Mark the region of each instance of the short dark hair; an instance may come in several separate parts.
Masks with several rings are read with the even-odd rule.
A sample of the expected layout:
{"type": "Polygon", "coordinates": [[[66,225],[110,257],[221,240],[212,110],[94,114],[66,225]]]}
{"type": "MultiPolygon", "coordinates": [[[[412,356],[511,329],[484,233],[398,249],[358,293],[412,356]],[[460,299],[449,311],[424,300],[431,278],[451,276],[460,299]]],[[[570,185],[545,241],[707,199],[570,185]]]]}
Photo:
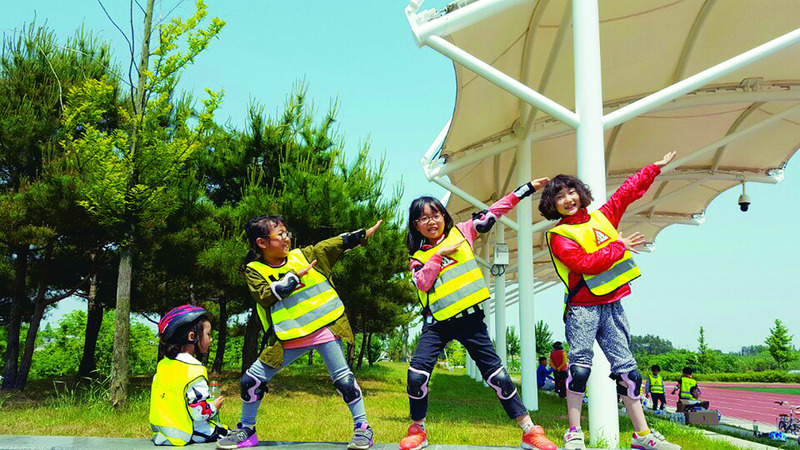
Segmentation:
{"type": "Polygon", "coordinates": [[[549,220],[558,220],[563,217],[558,211],[556,207],[556,197],[564,188],[576,190],[580,198],[581,208],[585,208],[589,206],[593,200],[590,187],[577,178],[569,175],[559,174],[548,182],[542,191],[541,198],[538,208],[543,217],[549,220]]]}
{"type": "Polygon", "coordinates": [[[445,235],[451,230],[454,225],[454,221],[442,203],[438,199],[428,196],[422,196],[412,201],[409,209],[408,222],[408,231],[406,241],[406,245],[409,253],[413,255],[419,249],[426,238],[416,229],[416,222],[422,214],[426,205],[443,216],[445,225],[444,230],[445,235]]]}
{"type": "Polygon", "coordinates": [[[546,357],[539,357],[539,362],[542,363],[540,362],[545,361],[546,363],[547,359],[546,357]]]}
{"type": "Polygon", "coordinates": [[[686,375],[692,375],[694,371],[694,369],[690,367],[685,367],[682,369],[682,373],[686,375]]]}
{"type": "Polygon", "coordinates": [[[659,365],[655,365],[651,366],[651,371],[656,372],[656,371],[660,371],[661,369],[659,365]]]}

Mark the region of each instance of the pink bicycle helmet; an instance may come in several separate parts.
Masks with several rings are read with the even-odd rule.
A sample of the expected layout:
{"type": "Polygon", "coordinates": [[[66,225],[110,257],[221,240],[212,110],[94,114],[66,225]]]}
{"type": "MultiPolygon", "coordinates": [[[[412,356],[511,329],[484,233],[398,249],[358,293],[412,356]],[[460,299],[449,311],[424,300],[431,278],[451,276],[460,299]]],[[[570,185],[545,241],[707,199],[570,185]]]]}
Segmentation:
{"type": "Polygon", "coordinates": [[[158,325],[159,334],[164,341],[169,341],[172,337],[176,330],[182,326],[192,323],[204,316],[209,318],[209,313],[204,308],[187,304],[176,307],[163,316],[158,325]]]}

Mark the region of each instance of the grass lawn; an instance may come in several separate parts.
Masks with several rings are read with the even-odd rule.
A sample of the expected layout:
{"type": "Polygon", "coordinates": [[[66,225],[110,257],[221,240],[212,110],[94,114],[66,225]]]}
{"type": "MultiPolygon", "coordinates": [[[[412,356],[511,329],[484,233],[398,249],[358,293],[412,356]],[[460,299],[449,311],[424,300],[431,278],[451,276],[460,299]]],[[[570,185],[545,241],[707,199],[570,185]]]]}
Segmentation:
{"type": "Polygon", "coordinates": [[[709,388],[718,389],[739,390],[743,391],[760,392],[774,393],[779,394],[783,394],[800,395],[800,388],[771,387],[748,387],[732,385],[730,386],[709,386],[709,388]]]}
{"type": "MultiPolygon", "coordinates": [[[[103,436],[149,438],[148,411],[150,377],[134,379],[130,405],[115,411],[103,399],[104,391],[100,384],[84,388],[74,388],[48,381],[31,382],[26,393],[0,396],[0,404],[4,420],[0,421],[0,434],[103,436]]],[[[353,432],[349,411],[336,392],[323,366],[293,365],[278,374],[270,384],[270,391],[260,406],[258,418],[258,433],[261,440],[347,442],[353,432]]],[[[466,377],[462,369],[451,372],[438,368],[430,384],[430,398],[428,418],[429,439],[432,443],[519,446],[521,433],[515,422],[507,418],[493,391],[466,377]]],[[[358,371],[356,375],[364,392],[367,411],[377,442],[398,442],[405,434],[408,424],[408,399],[405,391],[406,363],[381,363],[358,371]]],[[[563,445],[562,434],[567,425],[565,402],[551,395],[539,395],[540,410],[531,414],[534,421],[544,426],[549,437],[559,445],[563,445]]],[[[703,438],[697,430],[656,419],[652,425],[685,449],[736,449],[732,445],[703,438]]],[[[216,377],[227,400],[222,406],[221,417],[226,424],[233,425],[238,421],[241,405],[237,375],[232,372],[216,377]]],[[[623,446],[627,447],[627,440],[632,430],[629,420],[620,419],[623,446]]],[[[584,409],[583,427],[588,426],[584,409]]]]}

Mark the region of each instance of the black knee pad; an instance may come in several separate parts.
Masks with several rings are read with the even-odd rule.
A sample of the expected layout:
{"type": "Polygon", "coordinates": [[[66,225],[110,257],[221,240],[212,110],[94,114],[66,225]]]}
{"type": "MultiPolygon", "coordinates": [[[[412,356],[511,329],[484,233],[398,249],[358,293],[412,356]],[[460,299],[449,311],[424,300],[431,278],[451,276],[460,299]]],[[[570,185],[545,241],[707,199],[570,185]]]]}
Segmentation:
{"type": "Polygon", "coordinates": [[[589,366],[577,364],[570,364],[568,367],[567,387],[569,391],[582,394],[586,392],[586,385],[591,372],[591,367],[589,366]]]}
{"type": "Polygon", "coordinates": [[[344,374],[335,380],[334,380],[333,384],[347,404],[351,404],[355,403],[362,398],[362,392],[352,372],[348,372],[344,374]]]}
{"type": "Polygon", "coordinates": [[[641,375],[638,370],[635,369],[627,373],[619,374],[611,374],[609,377],[616,381],[617,389],[618,394],[629,397],[634,400],[638,400],[641,399],[641,387],[643,380],[641,375]]]}
{"type": "Polygon", "coordinates": [[[494,389],[498,397],[502,400],[507,400],[513,397],[517,392],[516,386],[514,384],[505,368],[502,366],[499,368],[486,378],[487,384],[494,389]]]}
{"type": "Polygon", "coordinates": [[[241,397],[245,403],[252,403],[263,398],[264,394],[268,392],[268,388],[266,384],[259,379],[250,374],[247,370],[241,378],[240,383],[241,397]]]}
{"type": "Polygon", "coordinates": [[[430,379],[430,373],[411,367],[409,366],[407,378],[407,391],[410,398],[417,400],[425,398],[428,393],[428,383],[430,379]]]}

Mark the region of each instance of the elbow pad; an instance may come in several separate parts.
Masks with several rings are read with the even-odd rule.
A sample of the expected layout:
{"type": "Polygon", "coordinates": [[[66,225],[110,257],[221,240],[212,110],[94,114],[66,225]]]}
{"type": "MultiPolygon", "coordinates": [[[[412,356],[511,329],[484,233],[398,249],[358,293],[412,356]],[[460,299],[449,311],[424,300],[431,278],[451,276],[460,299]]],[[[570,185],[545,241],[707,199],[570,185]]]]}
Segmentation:
{"type": "Polygon", "coordinates": [[[343,247],[345,251],[349,250],[361,245],[362,241],[366,235],[366,230],[362,229],[357,231],[349,233],[344,233],[340,235],[343,239],[343,247]]]}
{"type": "Polygon", "coordinates": [[[297,287],[300,283],[299,277],[295,274],[290,272],[278,281],[277,281],[270,284],[270,288],[273,294],[277,299],[282,300],[290,295],[297,287]]]}
{"type": "Polygon", "coordinates": [[[496,222],[497,218],[495,214],[486,210],[484,210],[472,214],[473,224],[476,231],[480,233],[485,233],[490,231],[496,222]]]}
{"type": "Polygon", "coordinates": [[[531,195],[536,191],[532,184],[529,182],[515,189],[512,193],[520,200],[521,200],[531,195]]]}

